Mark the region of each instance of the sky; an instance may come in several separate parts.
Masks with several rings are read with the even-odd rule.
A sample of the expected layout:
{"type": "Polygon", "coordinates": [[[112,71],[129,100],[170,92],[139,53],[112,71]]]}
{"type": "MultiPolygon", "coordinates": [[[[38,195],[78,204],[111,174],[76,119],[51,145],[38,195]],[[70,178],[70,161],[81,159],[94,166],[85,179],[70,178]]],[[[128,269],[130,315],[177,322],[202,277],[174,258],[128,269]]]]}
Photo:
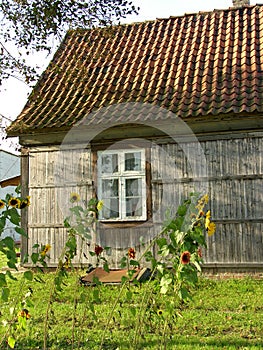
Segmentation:
{"type": "MultiPolygon", "coordinates": [[[[174,0],[132,0],[134,5],[140,7],[139,15],[132,15],[126,18],[123,22],[126,23],[139,22],[147,20],[153,20],[157,18],[166,18],[172,16],[180,16],[186,13],[193,13],[201,11],[212,11],[215,9],[222,9],[232,7],[232,0],[174,0]]],[[[11,79],[1,88],[0,95],[0,114],[12,120],[14,120],[19,114],[23,108],[27,100],[27,98],[31,90],[26,84],[15,79],[11,79]]],[[[31,59],[41,66],[43,71],[51,58],[51,57],[46,58],[44,55],[39,54],[31,59]]],[[[256,1],[251,0],[249,4],[253,5],[261,1],[254,0],[256,1]]]]}

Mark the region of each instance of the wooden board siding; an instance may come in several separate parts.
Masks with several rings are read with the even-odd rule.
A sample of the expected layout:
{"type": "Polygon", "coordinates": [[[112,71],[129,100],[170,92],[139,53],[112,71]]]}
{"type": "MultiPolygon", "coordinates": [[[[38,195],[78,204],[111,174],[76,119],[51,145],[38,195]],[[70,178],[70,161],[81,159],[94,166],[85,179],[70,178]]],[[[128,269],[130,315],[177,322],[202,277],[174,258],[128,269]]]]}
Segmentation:
{"type": "MultiPolygon", "coordinates": [[[[175,211],[178,205],[191,191],[206,187],[210,197],[209,206],[217,226],[216,234],[212,237],[207,239],[208,249],[203,252],[205,262],[210,266],[259,266],[263,265],[263,215],[262,211],[263,195],[262,190],[263,168],[263,139],[260,133],[234,135],[223,138],[204,137],[200,141],[206,162],[204,171],[199,173],[200,157],[193,158],[196,142],[189,143],[188,149],[183,151],[178,144],[159,141],[151,148],[151,180],[152,214],[150,222],[135,226],[129,225],[106,225],[100,224],[97,229],[97,236],[93,239],[99,244],[113,248],[108,253],[107,257],[113,268],[118,267],[121,259],[129,247],[134,247],[139,255],[144,249],[140,244],[140,238],[144,237],[145,243],[150,242],[159,231],[167,208],[175,211]],[[167,154],[166,160],[162,154],[167,154]]],[[[67,201],[72,191],[79,192],[83,198],[90,198],[93,192],[91,150],[78,149],[65,151],[65,164],[58,167],[55,166],[58,151],[55,147],[51,148],[32,148],[29,157],[29,192],[32,204],[29,210],[29,217],[28,226],[31,243],[50,243],[52,247],[50,265],[55,264],[61,251],[61,246],[65,241],[66,233],[63,227],[63,214],[56,199],[64,197],[67,201]],[[57,171],[60,181],[55,180],[57,171]]],[[[88,262],[81,257],[83,263],[88,262]]]]}
{"type": "MultiPolygon", "coordinates": [[[[91,199],[92,193],[91,162],[90,151],[81,149],[65,150],[62,151],[55,147],[31,148],[28,158],[29,166],[29,182],[28,187],[31,198],[31,205],[28,211],[28,228],[29,238],[27,246],[28,253],[32,254],[32,246],[37,243],[40,244],[50,244],[51,246],[49,265],[54,267],[58,261],[67,238],[67,232],[63,225],[65,217],[69,214],[70,199],[70,195],[73,191],[79,193],[82,200],[91,199]]],[[[80,258],[76,258],[75,263],[86,263],[83,253],[80,258]]],[[[87,254],[89,248],[85,245],[83,248],[87,254]]],[[[79,251],[82,244],[79,239],[79,251]]]]}
{"type": "MultiPolygon", "coordinates": [[[[155,193],[158,198],[165,187],[170,197],[169,201],[177,203],[177,192],[179,197],[192,191],[200,182],[207,183],[210,198],[209,205],[214,219],[217,224],[217,230],[215,235],[207,240],[208,248],[204,255],[205,262],[212,264],[234,264],[243,263],[254,264],[263,263],[263,236],[262,232],[263,218],[263,193],[262,189],[263,171],[263,137],[243,137],[230,139],[201,141],[200,142],[206,158],[207,174],[203,179],[192,177],[190,183],[191,171],[187,165],[187,158],[178,149],[178,144],[162,146],[176,162],[177,172],[181,175],[168,183],[161,182],[153,175],[153,179],[156,183],[155,193]]],[[[155,157],[160,163],[157,168],[161,166],[161,158],[155,157]]],[[[158,203],[158,200],[152,201],[158,203]]]]}

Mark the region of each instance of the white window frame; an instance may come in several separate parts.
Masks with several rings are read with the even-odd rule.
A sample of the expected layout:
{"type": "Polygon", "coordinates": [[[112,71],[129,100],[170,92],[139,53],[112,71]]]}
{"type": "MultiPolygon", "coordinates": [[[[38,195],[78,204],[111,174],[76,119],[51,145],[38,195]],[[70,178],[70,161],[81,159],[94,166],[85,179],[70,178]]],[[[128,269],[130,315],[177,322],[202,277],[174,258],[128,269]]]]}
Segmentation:
{"type": "Polygon", "coordinates": [[[118,180],[118,196],[119,217],[103,217],[103,210],[99,212],[99,221],[145,221],[147,218],[146,188],[146,168],[145,153],[145,149],[133,148],[135,149],[107,150],[98,152],[97,170],[98,188],[98,199],[104,201],[103,195],[102,184],[103,180],[118,180]],[[128,216],[126,208],[126,187],[125,189],[126,180],[130,179],[141,179],[141,215],[134,215],[128,216]],[[113,173],[102,173],[102,155],[113,155],[117,153],[118,159],[118,171],[113,173]],[[140,170],[125,170],[125,154],[129,153],[140,153],[141,165],[140,170]]]}

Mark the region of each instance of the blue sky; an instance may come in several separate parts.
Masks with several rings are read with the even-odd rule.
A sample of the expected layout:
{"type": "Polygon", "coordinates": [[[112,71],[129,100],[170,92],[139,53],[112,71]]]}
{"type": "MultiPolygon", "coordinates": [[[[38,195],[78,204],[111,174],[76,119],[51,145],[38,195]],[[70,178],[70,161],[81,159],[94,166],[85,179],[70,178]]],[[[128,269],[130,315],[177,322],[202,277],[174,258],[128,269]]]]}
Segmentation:
{"type": "MultiPolygon", "coordinates": [[[[153,19],[158,18],[166,18],[172,16],[179,16],[188,13],[192,13],[202,11],[211,11],[215,9],[220,9],[227,8],[232,6],[232,0],[177,0],[133,0],[133,4],[140,7],[140,12],[138,16],[132,15],[123,22],[128,23],[153,19]]],[[[4,86],[5,90],[1,89],[0,94],[0,114],[12,119],[15,119],[22,109],[26,102],[28,94],[30,93],[30,89],[25,84],[14,79],[12,79],[4,86]]],[[[38,63],[43,61],[43,70],[50,59],[45,59],[42,54],[32,58],[38,63]]],[[[250,3],[252,5],[258,2],[251,0],[250,3]]]]}

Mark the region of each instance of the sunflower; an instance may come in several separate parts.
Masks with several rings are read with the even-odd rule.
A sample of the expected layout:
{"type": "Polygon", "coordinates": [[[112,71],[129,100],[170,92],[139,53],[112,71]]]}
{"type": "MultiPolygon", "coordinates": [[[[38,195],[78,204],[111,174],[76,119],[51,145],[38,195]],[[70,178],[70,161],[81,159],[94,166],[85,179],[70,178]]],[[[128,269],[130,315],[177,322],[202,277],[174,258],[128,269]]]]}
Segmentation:
{"type": "Polygon", "coordinates": [[[216,227],[215,223],[214,223],[210,221],[211,216],[210,209],[206,214],[205,223],[205,227],[208,234],[208,236],[210,236],[214,234],[215,232],[216,227]]]}
{"type": "Polygon", "coordinates": [[[97,209],[98,211],[102,210],[104,204],[103,200],[99,200],[97,204],[97,209]]]}
{"type": "Polygon", "coordinates": [[[209,197],[206,193],[205,195],[204,195],[199,199],[197,204],[196,207],[199,211],[201,211],[205,205],[206,204],[208,203],[209,197]]]}
{"type": "Polygon", "coordinates": [[[30,205],[30,196],[25,197],[27,198],[21,200],[19,207],[19,209],[22,209],[30,205]]]}
{"type": "Polygon", "coordinates": [[[3,209],[5,206],[5,202],[2,200],[0,200],[0,209],[3,209]]]}
{"type": "Polygon", "coordinates": [[[80,201],[80,195],[78,193],[74,192],[72,192],[70,196],[70,202],[74,203],[80,201]]]}
{"type": "Polygon", "coordinates": [[[163,310],[159,309],[157,312],[157,314],[158,316],[162,316],[163,314],[163,310]]]}
{"type": "Polygon", "coordinates": [[[208,236],[212,236],[215,232],[216,228],[216,226],[214,222],[209,222],[209,223],[206,228],[208,235],[208,236]]]}
{"type": "Polygon", "coordinates": [[[44,257],[45,257],[47,253],[51,250],[51,245],[50,244],[46,244],[40,254],[44,257]]]}
{"type": "Polygon", "coordinates": [[[191,255],[189,251],[184,251],[181,255],[180,260],[183,265],[189,264],[190,263],[191,255]]]}
{"type": "Polygon", "coordinates": [[[8,205],[15,208],[18,207],[19,209],[20,205],[20,200],[18,198],[12,197],[11,197],[8,202],[8,205]]]}
{"type": "Polygon", "coordinates": [[[99,246],[100,245],[95,245],[95,249],[94,249],[96,256],[99,256],[103,251],[103,247],[99,246]]]}
{"type": "Polygon", "coordinates": [[[128,256],[130,259],[134,259],[135,257],[135,255],[136,253],[134,248],[129,248],[128,251],[128,256]]]}
{"type": "Polygon", "coordinates": [[[30,312],[26,309],[23,309],[19,311],[17,315],[19,317],[26,317],[24,318],[28,319],[32,316],[28,313],[30,312]]]}

